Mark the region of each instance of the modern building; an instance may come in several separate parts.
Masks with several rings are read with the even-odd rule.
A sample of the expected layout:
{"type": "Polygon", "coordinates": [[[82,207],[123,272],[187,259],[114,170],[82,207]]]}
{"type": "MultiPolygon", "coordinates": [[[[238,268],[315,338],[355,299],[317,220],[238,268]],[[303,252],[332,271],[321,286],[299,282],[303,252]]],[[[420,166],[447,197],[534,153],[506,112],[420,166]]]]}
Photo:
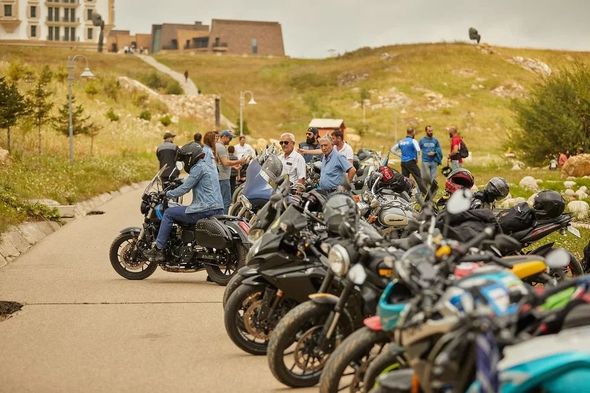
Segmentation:
{"type": "Polygon", "coordinates": [[[105,40],[114,25],[115,15],[115,7],[114,0],[0,0],[0,43],[12,43],[22,45],[71,46],[95,48],[99,39],[100,27],[94,26],[92,20],[93,13],[99,14],[105,23],[104,34],[105,40]]]}
{"type": "Polygon", "coordinates": [[[153,53],[163,50],[179,50],[199,48],[207,47],[207,39],[209,32],[209,26],[197,21],[193,24],[178,24],[170,23],[156,24],[152,25],[152,30],[151,34],[152,38],[151,51],[153,53]]]}
{"type": "Polygon", "coordinates": [[[145,50],[149,51],[151,47],[152,38],[151,34],[143,34],[139,33],[135,34],[131,34],[129,30],[111,30],[111,31],[106,40],[106,50],[113,52],[119,52],[127,48],[134,48],[141,51],[145,50]]]}

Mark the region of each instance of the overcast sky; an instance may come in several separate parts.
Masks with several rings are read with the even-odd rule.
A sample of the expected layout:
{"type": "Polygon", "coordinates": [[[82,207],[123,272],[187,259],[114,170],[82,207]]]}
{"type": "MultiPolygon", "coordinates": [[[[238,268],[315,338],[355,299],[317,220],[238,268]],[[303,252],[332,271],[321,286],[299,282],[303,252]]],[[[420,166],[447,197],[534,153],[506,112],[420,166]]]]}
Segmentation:
{"type": "Polygon", "coordinates": [[[200,21],[209,25],[212,18],[278,21],[282,25],[286,54],[295,57],[325,57],[334,52],[341,53],[365,46],[379,46],[404,43],[468,40],[467,29],[472,26],[478,29],[484,42],[496,45],[579,50],[590,51],[590,0],[355,0],[166,0],[116,0],[116,29],[129,29],[133,32],[151,32],[151,24],[166,22],[189,23],[200,21]]]}

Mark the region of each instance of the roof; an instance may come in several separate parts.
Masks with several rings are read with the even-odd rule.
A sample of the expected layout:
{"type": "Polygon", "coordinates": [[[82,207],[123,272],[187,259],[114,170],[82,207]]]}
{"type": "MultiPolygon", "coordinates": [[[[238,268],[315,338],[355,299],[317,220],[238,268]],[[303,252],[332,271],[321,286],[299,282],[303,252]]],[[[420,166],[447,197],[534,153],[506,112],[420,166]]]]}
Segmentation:
{"type": "Polygon", "coordinates": [[[309,127],[322,128],[340,128],[343,124],[344,123],[343,119],[331,119],[319,118],[317,119],[312,119],[310,123],[309,122],[309,127]]]}
{"type": "Polygon", "coordinates": [[[275,21],[258,21],[244,20],[222,19],[212,19],[212,25],[215,24],[248,24],[269,25],[280,25],[280,23],[275,21]]]}

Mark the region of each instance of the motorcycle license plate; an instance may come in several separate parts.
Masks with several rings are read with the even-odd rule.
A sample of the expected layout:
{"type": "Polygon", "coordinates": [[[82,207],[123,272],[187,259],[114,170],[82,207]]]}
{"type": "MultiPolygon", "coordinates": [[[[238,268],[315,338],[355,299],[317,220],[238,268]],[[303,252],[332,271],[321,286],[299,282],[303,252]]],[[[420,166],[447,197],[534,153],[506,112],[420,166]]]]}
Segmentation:
{"type": "Polygon", "coordinates": [[[579,238],[581,237],[580,232],[578,229],[570,225],[570,226],[567,227],[567,231],[574,235],[575,236],[579,238]]]}

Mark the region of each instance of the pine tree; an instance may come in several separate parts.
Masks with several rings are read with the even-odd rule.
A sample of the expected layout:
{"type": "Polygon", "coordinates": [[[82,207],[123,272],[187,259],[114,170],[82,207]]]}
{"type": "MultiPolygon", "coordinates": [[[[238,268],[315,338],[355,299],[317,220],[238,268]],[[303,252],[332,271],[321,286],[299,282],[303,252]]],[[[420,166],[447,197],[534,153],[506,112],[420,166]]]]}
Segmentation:
{"type": "Polygon", "coordinates": [[[10,129],[15,125],[17,121],[25,112],[27,107],[25,98],[19,92],[15,84],[6,82],[5,77],[1,76],[0,79],[0,129],[6,129],[7,133],[7,146],[9,153],[11,150],[11,133],[10,129]]]}
{"type": "Polygon", "coordinates": [[[29,115],[35,126],[37,126],[38,134],[38,153],[41,154],[42,148],[42,126],[50,117],[50,112],[54,105],[54,104],[50,99],[53,94],[48,88],[50,82],[53,76],[51,71],[46,64],[37,78],[34,88],[29,93],[28,99],[29,115]]]}
{"type": "MultiPolygon", "coordinates": [[[[90,116],[85,116],[83,105],[76,105],[75,101],[75,97],[72,96],[72,113],[73,135],[89,135],[91,138],[91,142],[93,145],[94,137],[98,134],[99,126],[90,121],[90,116]]],[[[69,117],[68,104],[67,102],[60,108],[59,108],[57,116],[52,118],[53,128],[60,133],[66,136],[69,136],[69,117]]]]}

